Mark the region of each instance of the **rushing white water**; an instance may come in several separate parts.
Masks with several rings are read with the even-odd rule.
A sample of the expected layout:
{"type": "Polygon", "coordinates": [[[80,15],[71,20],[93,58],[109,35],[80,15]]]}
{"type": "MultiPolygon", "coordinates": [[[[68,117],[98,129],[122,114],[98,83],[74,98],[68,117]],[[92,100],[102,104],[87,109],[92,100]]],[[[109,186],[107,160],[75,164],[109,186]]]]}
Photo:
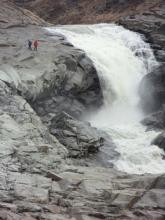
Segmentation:
{"type": "Polygon", "coordinates": [[[66,36],[69,41],[76,47],[85,51],[87,55],[91,58],[98,72],[104,96],[104,106],[97,112],[88,115],[87,119],[91,122],[93,126],[106,130],[109,133],[117,147],[117,151],[121,154],[120,158],[116,161],[114,163],[117,169],[130,173],[135,173],[139,174],[148,173],[164,173],[165,161],[162,160],[163,151],[156,146],[150,146],[150,142],[156,137],[157,133],[154,131],[145,132],[145,128],[138,122],[144,117],[138,105],[139,100],[138,93],[138,86],[143,76],[153,69],[153,67],[157,64],[149,45],[143,41],[142,37],[138,34],[125,29],[123,27],[112,24],[99,24],[97,25],[79,25],[63,26],[47,29],[50,31],[56,33],[60,33],[66,36]]]}

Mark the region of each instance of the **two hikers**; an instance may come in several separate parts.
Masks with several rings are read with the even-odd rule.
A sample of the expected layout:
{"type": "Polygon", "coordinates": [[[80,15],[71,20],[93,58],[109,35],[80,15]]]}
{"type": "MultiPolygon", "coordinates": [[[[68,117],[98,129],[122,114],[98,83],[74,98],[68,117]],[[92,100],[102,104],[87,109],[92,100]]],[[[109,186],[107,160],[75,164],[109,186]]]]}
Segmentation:
{"type": "Polygon", "coordinates": [[[36,40],[32,43],[32,41],[30,40],[28,40],[28,49],[31,50],[32,50],[32,45],[33,43],[34,49],[36,52],[38,48],[38,40],[36,40]]]}

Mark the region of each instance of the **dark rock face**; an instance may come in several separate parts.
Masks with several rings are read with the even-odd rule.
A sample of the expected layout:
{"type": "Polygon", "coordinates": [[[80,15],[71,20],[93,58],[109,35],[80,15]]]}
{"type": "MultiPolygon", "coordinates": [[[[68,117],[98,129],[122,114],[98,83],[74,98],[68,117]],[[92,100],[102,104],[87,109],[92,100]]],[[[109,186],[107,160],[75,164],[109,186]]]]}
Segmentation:
{"type": "Polygon", "coordinates": [[[161,109],[165,103],[165,64],[162,64],[161,66],[156,69],[152,72],[148,74],[143,78],[139,88],[139,92],[141,99],[141,103],[144,110],[145,111],[148,113],[154,112],[161,109]]]}
{"type": "Polygon", "coordinates": [[[131,30],[141,33],[145,35],[147,40],[151,45],[155,53],[156,57],[158,61],[163,62],[165,61],[165,39],[164,35],[165,35],[164,29],[165,25],[165,6],[164,1],[160,1],[159,3],[159,7],[154,8],[153,10],[149,10],[141,14],[135,14],[131,16],[124,17],[120,19],[119,24],[120,24],[131,30]]]}
{"type": "Polygon", "coordinates": [[[152,141],[152,144],[154,144],[158,146],[165,151],[165,132],[162,132],[157,138],[152,141]]]}
{"type": "Polygon", "coordinates": [[[82,122],[75,119],[67,114],[63,112],[59,113],[56,117],[52,119],[51,124],[50,131],[59,141],[61,143],[67,148],[69,152],[69,156],[75,158],[87,157],[90,153],[94,153],[98,152],[100,147],[103,146],[104,139],[100,136],[99,132],[94,128],[91,127],[89,123],[82,122]]]}
{"type": "Polygon", "coordinates": [[[150,113],[142,122],[142,123],[150,129],[164,129],[165,127],[165,64],[162,64],[161,66],[156,69],[151,73],[147,74],[143,79],[140,86],[139,91],[141,99],[141,104],[145,112],[150,113]]]}
{"type": "Polygon", "coordinates": [[[165,59],[165,34],[164,30],[165,24],[165,6],[162,0],[160,3],[160,7],[155,8],[154,10],[146,11],[145,13],[137,15],[135,13],[133,16],[123,17],[118,23],[123,25],[127,28],[134,31],[144,34],[146,37],[147,42],[149,42],[154,51],[156,57],[160,64],[158,68],[154,70],[143,78],[139,88],[139,92],[141,99],[141,105],[143,109],[146,113],[151,115],[149,115],[141,122],[145,125],[149,127],[149,129],[157,128],[158,129],[164,129],[165,127],[164,109],[165,99],[165,63],[164,65],[165,59]]]}

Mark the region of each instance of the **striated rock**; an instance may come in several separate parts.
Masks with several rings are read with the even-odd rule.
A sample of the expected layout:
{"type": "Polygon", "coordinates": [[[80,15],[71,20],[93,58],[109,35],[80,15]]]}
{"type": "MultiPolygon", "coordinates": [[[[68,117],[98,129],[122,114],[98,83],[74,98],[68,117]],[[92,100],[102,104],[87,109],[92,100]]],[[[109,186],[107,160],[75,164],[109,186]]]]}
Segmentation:
{"type": "Polygon", "coordinates": [[[62,143],[67,148],[69,152],[69,156],[74,158],[81,157],[85,157],[89,155],[90,153],[94,153],[98,152],[100,147],[103,146],[104,139],[100,136],[99,132],[96,129],[91,127],[89,123],[82,122],[75,119],[67,114],[63,112],[64,113],[59,113],[56,117],[52,119],[51,124],[50,130],[51,134],[52,134],[57,137],[61,144],[62,143]]]}

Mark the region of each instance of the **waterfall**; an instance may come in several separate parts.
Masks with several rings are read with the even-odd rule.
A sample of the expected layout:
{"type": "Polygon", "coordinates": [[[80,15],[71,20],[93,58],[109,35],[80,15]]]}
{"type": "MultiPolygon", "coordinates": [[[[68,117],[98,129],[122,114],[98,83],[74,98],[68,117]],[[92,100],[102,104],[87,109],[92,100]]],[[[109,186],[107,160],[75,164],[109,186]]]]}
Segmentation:
{"type": "Polygon", "coordinates": [[[117,147],[116,150],[120,153],[120,157],[117,161],[113,161],[115,167],[120,170],[129,173],[141,174],[146,173],[164,173],[165,162],[162,158],[164,152],[156,146],[151,146],[150,143],[156,137],[158,133],[154,131],[145,131],[146,128],[140,124],[140,121],[144,116],[139,106],[138,86],[143,76],[152,70],[157,64],[149,44],[145,43],[141,35],[128,30],[120,26],[113,24],[98,24],[96,25],[71,25],[48,28],[49,32],[63,34],[74,46],[85,51],[87,55],[91,58],[98,72],[103,93],[104,99],[104,104],[101,109],[95,112],[89,113],[86,119],[91,122],[92,125],[109,133],[117,147]]]}

